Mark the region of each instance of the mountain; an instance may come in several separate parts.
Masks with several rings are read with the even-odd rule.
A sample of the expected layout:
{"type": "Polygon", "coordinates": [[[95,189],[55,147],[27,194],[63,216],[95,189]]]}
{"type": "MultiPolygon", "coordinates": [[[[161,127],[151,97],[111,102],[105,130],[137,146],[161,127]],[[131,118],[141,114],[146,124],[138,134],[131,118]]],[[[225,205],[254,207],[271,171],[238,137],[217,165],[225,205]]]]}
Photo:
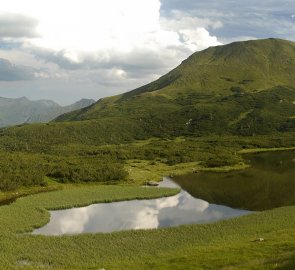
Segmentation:
{"type": "Polygon", "coordinates": [[[172,71],[151,83],[124,94],[100,100],[95,104],[85,109],[60,116],[55,121],[73,121],[97,119],[104,117],[114,118],[119,117],[133,121],[139,121],[138,126],[142,126],[149,134],[154,135],[164,134],[177,135],[185,134],[226,133],[243,134],[248,135],[290,130],[294,130],[295,112],[295,43],[290,41],[275,39],[258,40],[232,43],[228,45],[212,47],[200,52],[196,52],[172,71]]]}
{"type": "Polygon", "coordinates": [[[1,135],[14,136],[18,139],[22,139],[30,144],[35,144],[36,140],[48,145],[71,143],[81,143],[94,144],[123,142],[154,137],[197,136],[205,136],[209,134],[227,134],[251,136],[258,134],[268,134],[295,131],[295,43],[290,41],[275,39],[267,39],[253,41],[237,42],[222,46],[212,47],[200,52],[196,52],[172,71],[151,83],[121,95],[101,99],[88,107],[61,115],[52,122],[45,125],[30,125],[4,130],[1,135]]]}
{"type": "Polygon", "coordinates": [[[31,101],[25,97],[17,98],[16,99],[0,97],[0,127],[15,125],[26,123],[43,122],[47,122],[53,119],[59,115],[65,113],[83,108],[90,105],[94,103],[95,101],[91,99],[83,99],[71,105],[63,107],[54,102],[50,100],[45,100],[31,101]]]}

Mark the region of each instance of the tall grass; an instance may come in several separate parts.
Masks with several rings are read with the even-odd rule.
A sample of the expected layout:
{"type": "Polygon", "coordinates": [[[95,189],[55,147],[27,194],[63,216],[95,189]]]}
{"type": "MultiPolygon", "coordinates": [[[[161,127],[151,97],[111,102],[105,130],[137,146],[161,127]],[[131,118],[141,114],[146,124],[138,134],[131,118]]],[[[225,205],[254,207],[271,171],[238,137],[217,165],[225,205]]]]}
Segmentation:
{"type": "Polygon", "coordinates": [[[249,270],[253,265],[259,267],[286,263],[294,250],[295,244],[291,237],[295,235],[295,207],[285,207],[206,225],[187,225],[176,228],[170,228],[155,230],[126,231],[105,234],[101,233],[70,236],[42,236],[22,234],[42,225],[48,221],[49,215],[45,208],[56,209],[85,205],[97,201],[106,201],[123,199],[155,197],[174,194],[177,190],[117,187],[107,186],[67,190],[31,196],[21,199],[9,206],[0,207],[1,225],[1,240],[0,265],[1,269],[80,269],[172,269],[216,269],[226,266],[243,267],[249,270]],[[252,242],[259,237],[265,238],[265,242],[252,242]]]}

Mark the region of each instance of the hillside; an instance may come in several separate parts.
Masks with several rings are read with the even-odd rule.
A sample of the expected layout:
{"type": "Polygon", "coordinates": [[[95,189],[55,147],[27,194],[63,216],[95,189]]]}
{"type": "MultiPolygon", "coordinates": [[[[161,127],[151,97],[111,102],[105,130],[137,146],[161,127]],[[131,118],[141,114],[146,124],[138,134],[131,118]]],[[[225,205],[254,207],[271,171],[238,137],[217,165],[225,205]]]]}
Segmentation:
{"type": "MultiPolygon", "coordinates": [[[[248,55],[248,49],[243,49],[241,55],[240,48],[257,46],[263,53],[265,44],[272,44],[272,50],[278,50],[278,55],[290,53],[290,59],[294,59],[295,49],[294,43],[278,40],[263,40],[237,43],[209,49],[195,54],[170,73],[182,71],[182,79],[186,76],[193,79],[182,85],[174,79],[159,90],[152,89],[162,80],[169,78],[169,74],[148,85],[122,95],[102,99],[86,108],[65,114],[48,123],[25,124],[0,129],[0,190],[13,190],[25,186],[45,186],[48,181],[47,177],[55,179],[60,182],[117,182],[123,180],[142,184],[146,179],[158,179],[174,171],[188,172],[195,168],[206,169],[221,167],[240,169],[246,166],[238,152],[244,148],[284,148],[294,147],[295,121],[295,85],[292,81],[292,76],[287,74],[283,64],[272,68],[276,74],[277,82],[270,75],[267,80],[258,78],[252,81],[247,77],[239,77],[245,60],[260,57],[254,53],[248,55]],[[189,82],[198,81],[198,76],[194,77],[192,72],[183,72],[185,69],[196,70],[196,74],[203,69],[210,70],[210,65],[200,68],[194,58],[206,58],[209,51],[212,56],[217,51],[221,51],[216,61],[221,62],[227,58],[227,67],[232,68],[231,79],[221,80],[227,87],[216,84],[215,92],[195,87],[189,87],[189,82]],[[267,88],[252,88],[248,85],[262,85],[264,82],[267,88]],[[239,63],[240,68],[236,68],[236,73],[231,66],[234,62],[239,63]],[[178,83],[181,87],[175,88],[178,83]]],[[[273,62],[274,53],[265,58],[261,57],[264,61],[273,62]]],[[[220,77],[228,76],[225,66],[218,75],[220,77]]],[[[257,64],[256,68],[261,75],[266,71],[257,64]]],[[[216,73],[214,66],[211,76],[216,73]]],[[[288,69],[293,69],[295,65],[290,65],[288,69]]],[[[265,64],[261,59],[261,66],[265,64]]],[[[265,50],[270,51],[269,46],[265,50]]]]}
{"type": "Polygon", "coordinates": [[[133,121],[140,121],[139,125],[153,135],[166,134],[176,135],[190,133],[204,134],[209,132],[222,133],[246,134],[265,133],[290,130],[294,129],[295,103],[295,43],[289,41],[274,39],[237,42],[223,46],[212,47],[194,54],[173,70],[152,83],[118,96],[102,99],[92,106],[88,108],[58,117],[55,121],[71,121],[97,119],[109,117],[113,119],[119,117],[133,121]]]}
{"type": "Polygon", "coordinates": [[[135,139],[147,139],[152,137],[205,136],[214,134],[221,135],[237,135],[250,136],[295,131],[295,83],[293,74],[295,74],[295,43],[283,40],[268,39],[254,41],[238,42],[223,46],[213,47],[203,51],[195,53],[176,68],[156,81],[127,93],[120,95],[102,99],[86,108],[62,115],[49,124],[27,125],[20,127],[2,130],[2,138],[10,141],[16,139],[20,145],[25,142],[38,148],[47,145],[70,143],[96,144],[129,142],[135,139]],[[37,142],[42,142],[39,147],[37,142]]]}
{"type": "Polygon", "coordinates": [[[24,97],[14,99],[12,98],[8,98],[0,97],[0,127],[15,125],[26,123],[47,122],[53,119],[59,115],[65,113],[80,109],[90,105],[96,101],[89,99],[82,99],[75,103],[68,106],[61,106],[53,101],[49,100],[42,100],[32,101],[24,97]]]}
{"type": "Polygon", "coordinates": [[[229,95],[231,87],[241,87],[247,92],[254,92],[271,88],[278,85],[282,85],[295,86],[295,80],[294,76],[295,66],[295,43],[290,41],[275,39],[267,39],[239,42],[235,42],[228,45],[212,47],[200,52],[196,52],[183,62],[176,68],[156,81],[128,93],[123,96],[128,97],[143,93],[157,91],[167,95],[174,96],[180,92],[191,90],[207,94],[229,95]]]}

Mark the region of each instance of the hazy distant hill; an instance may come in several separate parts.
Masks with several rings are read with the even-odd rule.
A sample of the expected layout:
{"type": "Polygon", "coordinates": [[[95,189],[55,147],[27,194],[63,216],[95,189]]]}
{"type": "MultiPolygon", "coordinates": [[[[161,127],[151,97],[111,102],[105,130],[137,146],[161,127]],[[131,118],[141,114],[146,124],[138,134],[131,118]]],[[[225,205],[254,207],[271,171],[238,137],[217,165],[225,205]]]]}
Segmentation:
{"type": "Polygon", "coordinates": [[[54,102],[50,100],[44,100],[32,101],[24,97],[14,99],[10,98],[6,98],[0,97],[0,127],[22,124],[22,123],[47,122],[64,113],[70,112],[76,110],[86,107],[94,103],[95,101],[91,99],[83,99],[71,105],[67,106],[61,106],[54,102]]]}

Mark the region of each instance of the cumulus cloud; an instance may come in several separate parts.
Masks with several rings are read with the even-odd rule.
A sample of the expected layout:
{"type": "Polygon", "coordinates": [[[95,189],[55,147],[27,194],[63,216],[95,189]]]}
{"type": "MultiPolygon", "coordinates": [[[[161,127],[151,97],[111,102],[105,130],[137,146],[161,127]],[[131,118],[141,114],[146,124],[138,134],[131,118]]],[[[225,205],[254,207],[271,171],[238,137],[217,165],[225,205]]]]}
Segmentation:
{"type": "Polygon", "coordinates": [[[295,39],[295,29],[294,18],[295,4],[294,0],[267,0],[259,2],[255,0],[237,0],[233,6],[232,1],[224,0],[193,1],[193,0],[76,0],[69,1],[51,0],[10,0],[1,2],[0,23],[0,58],[7,59],[10,63],[0,62],[0,87],[1,95],[14,92],[22,96],[27,95],[31,98],[53,98],[63,104],[72,102],[83,97],[98,98],[128,91],[151,81],[166,73],[194,52],[212,46],[239,40],[272,37],[295,39]]]}
{"type": "MultiPolygon", "coordinates": [[[[160,20],[160,0],[126,0],[122,1],[114,0],[101,1],[91,0],[72,0],[70,10],[67,3],[58,2],[59,7],[57,11],[54,4],[58,0],[48,1],[27,0],[26,12],[38,20],[38,38],[33,38],[22,46],[44,60],[53,62],[66,69],[92,68],[111,67],[117,66],[122,69],[132,67],[139,69],[147,69],[151,66],[156,69],[160,64],[163,68],[169,64],[164,64],[167,59],[165,51],[169,51],[168,56],[173,55],[179,62],[193,50],[199,49],[218,44],[216,37],[212,37],[204,28],[209,27],[214,29],[222,26],[222,22],[188,17],[182,18],[183,14],[174,12],[172,20],[165,20],[166,27],[162,27],[160,20]],[[49,14],[54,14],[54,21],[49,14]],[[34,7],[31,11],[27,7],[34,7]],[[65,21],[65,11],[67,12],[65,21]],[[202,46],[197,46],[198,42],[202,46]],[[159,58],[159,54],[164,55],[159,58]]],[[[3,8],[9,10],[14,3],[20,0],[10,0],[3,8]]]]}
{"type": "Polygon", "coordinates": [[[209,32],[204,28],[198,28],[194,30],[189,29],[185,29],[179,32],[182,36],[185,45],[193,51],[197,51],[205,49],[209,47],[210,46],[214,46],[221,45],[223,44],[219,42],[215,36],[211,36],[209,32]]]}
{"type": "Polygon", "coordinates": [[[1,4],[0,25],[0,57],[6,58],[17,64],[13,69],[18,71],[10,72],[10,77],[4,72],[0,79],[34,78],[39,80],[38,91],[43,91],[47,98],[51,97],[48,92],[56,93],[56,85],[64,85],[58,88],[60,92],[57,98],[74,97],[78,95],[68,95],[68,88],[77,89],[76,85],[82,88],[79,98],[86,93],[86,86],[92,94],[92,98],[96,99],[100,97],[130,90],[156,79],[173,68],[195,51],[220,44],[219,40],[210,32],[222,28],[223,24],[221,20],[192,15],[186,12],[173,10],[167,16],[163,16],[161,8],[162,0],[101,0],[72,0],[71,2],[55,0],[25,0],[10,0],[1,4]],[[20,66],[30,66],[34,69],[32,72],[20,66]],[[41,80],[45,81],[44,86],[40,87],[41,80]]]}
{"type": "Polygon", "coordinates": [[[0,58],[0,81],[15,81],[30,80],[34,78],[34,69],[33,69],[29,67],[22,66],[18,66],[14,65],[6,59],[0,58]]]}
{"type": "Polygon", "coordinates": [[[25,15],[9,13],[0,14],[0,39],[5,39],[26,38],[33,38],[38,36],[36,29],[38,22],[37,20],[31,17],[25,15]]]}
{"type": "Polygon", "coordinates": [[[201,19],[197,17],[193,17],[188,14],[184,12],[178,11],[172,11],[169,17],[163,18],[161,20],[161,24],[164,29],[177,32],[180,38],[182,45],[187,48],[192,52],[204,49],[210,46],[214,46],[221,45],[216,36],[212,36],[207,29],[211,28],[215,29],[220,28],[223,26],[222,22],[217,20],[201,19]]]}
{"type": "Polygon", "coordinates": [[[146,207],[139,211],[135,214],[132,226],[135,229],[143,229],[150,228],[148,229],[154,228],[158,228],[159,224],[158,216],[159,214],[159,210],[155,209],[152,207],[146,207]]]}
{"type": "MultiPolygon", "coordinates": [[[[137,5],[141,1],[136,1],[137,10],[129,9],[120,4],[113,13],[117,14],[119,18],[115,24],[113,15],[106,19],[106,13],[101,18],[96,13],[90,26],[88,22],[84,22],[79,27],[75,27],[75,35],[65,30],[74,22],[69,21],[65,24],[57,18],[60,27],[54,29],[58,40],[53,43],[49,41],[52,20],[40,22],[41,29],[47,29],[39,39],[35,39],[30,43],[24,44],[23,48],[40,60],[49,63],[54,63],[62,69],[67,70],[77,77],[79,71],[82,80],[91,80],[95,83],[108,87],[126,86],[125,91],[134,88],[157,78],[170,70],[195,51],[220,44],[215,36],[210,35],[206,27],[215,29],[222,26],[222,22],[195,18],[179,12],[173,12],[173,17],[160,19],[160,0],[153,0],[148,2],[144,1],[145,5],[137,5]],[[95,22],[98,27],[90,39],[84,32],[91,31],[86,27],[91,27],[95,22]],[[100,29],[101,25],[107,26],[108,30],[100,29]],[[99,21],[103,19],[107,21],[99,21]]],[[[115,0],[105,6],[95,1],[87,1],[92,5],[92,9],[98,12],[108,13],[108,9],[113,5],[115,0]]],[[[131,6],[136,2],[129,0],[123,3],[131,6]]]]}

